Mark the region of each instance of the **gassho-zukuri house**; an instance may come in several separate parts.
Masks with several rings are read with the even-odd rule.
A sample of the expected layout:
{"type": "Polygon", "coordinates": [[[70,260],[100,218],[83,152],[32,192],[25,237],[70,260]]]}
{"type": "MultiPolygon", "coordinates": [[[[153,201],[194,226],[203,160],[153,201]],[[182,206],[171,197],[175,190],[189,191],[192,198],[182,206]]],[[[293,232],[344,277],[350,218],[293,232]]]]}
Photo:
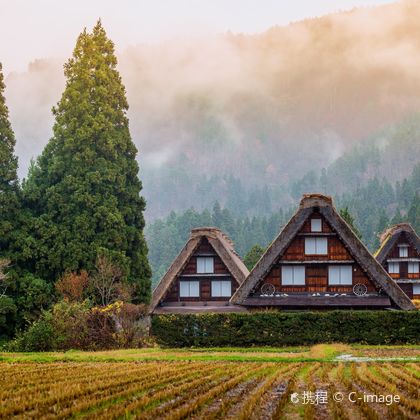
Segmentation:
{"type": "Polygon", "coordinates": [[[232,241],[219,229],[211,227],[192,229],[189,240],[176,258],[153,292],[150,308],[151,313],[177,313],[235,311],[246,310],[230,304],[231,296],[245,280],[249,272],[241,259],[234,249],[232,241]]]}
{"type": "Polygon", "coordinates": [[[376,259],[372,255],[333,206],[331,197],[318,194],[309,194],[303,196],[297,211],[269,247],[250,273],[234,250],[232,243],[224,233],[215,228],[204,228],[194,229],[189,240],[154,290],[150,310],[153,314],[168,313],[220,312],[269,309],[292,310],[338,309],[386,309],[391,308],[407,310],[415,309],[414,304],[376,259]]]}
{"type": "Polygon", "coordinates": [[[403,291],[412,299],[420,299],[420,272],[419,268],[420,262],[420,238],[410,224],[402,223],[391,227],[384,232],[381,236],[381,243],[380,247],[375,254],[376,260],[386,269],[389,274],[398,284],[403,291]]]}

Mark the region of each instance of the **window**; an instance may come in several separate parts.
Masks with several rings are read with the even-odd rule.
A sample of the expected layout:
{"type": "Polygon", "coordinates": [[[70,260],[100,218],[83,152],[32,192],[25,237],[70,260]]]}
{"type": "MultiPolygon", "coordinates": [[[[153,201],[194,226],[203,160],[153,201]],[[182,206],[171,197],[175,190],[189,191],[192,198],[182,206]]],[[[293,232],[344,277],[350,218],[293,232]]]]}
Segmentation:
{"type": "Polygon", "coordinates": [[[415,274],[419,273],[419,263],[417,262],[409,262],[408,265],[408,273],[411,274],[415,274]]]}
{"type": "Polygon", "coordinates": [[[348,265],[344,266],[328,266],[328,281],[329,285],[352,285],[352,266],[348,265]]]}
{"type": "Polygon", "coordinates": [[[420,293],[420,284],[413,284],[413,294],[415,295],[419,295],[420,293]]]}
{"type": "Polygon", "coordinates": [[[305,238],[305,254],[308,255],[324,255],[328,254],[328,245],[327,238],[305,238]]]}
{"type": "Polygon", "coordinates": [[[211,296],[214,297],[231,297],[231,281],[229,280],[227,281],[212,281],[211,284],[211,296]]]}
{"type": "Polygon", "coordinates": [[[180,291],[179,296],[182,297],[200,297],[200,290],[199,281],[180,281],[180,291]]]}
{"type": "Polygon", "coordinates": [[[388,272],[391,274],[398,274],[399,272],[399,263],[397,262],[389,262],[388,265],[388,272]]]}
{"type": "Polygon", "coordinates": [[[282,285],[305,285],[305,267],[303,266],[282,266],[282,285]]]}
{"type": "Polygon", "coordinates": [[[214,273],[214,258],[212,257],[197,257],[197,273],[203,273],[201,274],[210,273],[214,273]]]}
{"type": "Polygon", "coordinates": [[[399,248],[399,257],[408,257],[408,245],[400,245],[399,248]]]}
{"type": "Polygon", "coordinates": [[[322,220],[317,218],[313,218],[315,219],[311,219],[311,232],[322,232],[322,220]]]}

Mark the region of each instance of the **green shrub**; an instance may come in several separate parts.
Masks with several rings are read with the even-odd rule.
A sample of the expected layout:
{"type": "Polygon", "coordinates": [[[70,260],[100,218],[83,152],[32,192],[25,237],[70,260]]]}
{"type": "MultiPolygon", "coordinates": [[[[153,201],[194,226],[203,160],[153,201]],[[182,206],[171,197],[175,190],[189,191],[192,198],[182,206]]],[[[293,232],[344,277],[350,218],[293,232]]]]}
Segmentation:
{"type": "Polygon", "coordinates": [[[51,310],[43,312],[40,318],[29,326],[29,328],[14,340],[5,345],[7,351],[43,351],[76,349],[85,350],[99,350],[141,346],[148,331],[142,327],[141,319],[145,319],[146,310],[144,305],[127,304],[119,301],[105,307],[91,307],[90,301],[78,302],[71,302],[67,300],[62,300],[53,306],[51,310]]]}
{"type": "Polygon", "coordinates": [[[311,345],[321,343],[341,342],[346,343],[359,343],[375,345],[396,344],[418,344],[420,340],[420,311],[346,311],[310,312],[280,312],[268,311],[249,313],[179,314],[157,315],[152,317],[152,333],[160,345],[172,347],[207,347],[236,346],[240,347],[261,346],[268,346],[311,345]]]}
{"type": "Polygon", "coordinates": [[[14,340],[6,344],[6,350],[13,351],[23,351],[27,352],[40,351],[48,351],[56,348],[56,337],[53,324],[52,312],[45,311],[38,320],[31,324],[28,329],[14,340]]]}

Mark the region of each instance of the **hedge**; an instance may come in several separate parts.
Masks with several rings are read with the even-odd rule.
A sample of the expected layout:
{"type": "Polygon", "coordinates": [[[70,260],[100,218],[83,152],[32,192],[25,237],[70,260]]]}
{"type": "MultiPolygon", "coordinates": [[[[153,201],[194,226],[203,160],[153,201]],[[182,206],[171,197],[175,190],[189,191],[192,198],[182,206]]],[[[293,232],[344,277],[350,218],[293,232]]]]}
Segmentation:
{"type": "Polygon", "coordinates": [[[342,311],[323,312],[273,312],[190,314],[153,315],[152,320],[151,333],[160,345],[170,347],[211,347],[234,346],[242,347],[263,346],[309,345],[335,342],[368,344],[375,345],[398,344],[420,344],[420,311],[342,311]]]}

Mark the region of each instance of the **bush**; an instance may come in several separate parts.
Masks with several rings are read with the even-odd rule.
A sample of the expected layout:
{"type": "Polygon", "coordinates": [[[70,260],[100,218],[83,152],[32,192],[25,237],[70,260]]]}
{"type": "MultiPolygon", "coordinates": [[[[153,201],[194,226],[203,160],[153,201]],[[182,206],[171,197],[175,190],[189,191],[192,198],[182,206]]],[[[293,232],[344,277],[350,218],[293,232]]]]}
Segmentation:
{"type": "Polygon", "coordinates": [[[4,339],[4,338],[13,334],[13,326],[14,328],[17,313],[17,309],[13,299],[7,296],[0,296],[0,339],[4,339]]]}
{"type": "Polygon", "coordinates": [[[48,351],[56,348],[56,337],[54,329],[52,313],[47,311],[42,313],[41,317],[31,325],[29,327],[24,333],[19,335],[16,339],[6,344],[6,350],[11,351],[24,351],[28,352],[37,351],[48,351]]]}
{"type": "Polygon", "coordinates": [[[396,344],[418,344],[420,340],[420,312],[416,311],[339,311],[317,312],[266,312],[243,313],[185,314],[156,315],[152,317],[152,333],[160,345],[172,347],[205,347],[236,346],[240,347],[265,346],[311,345],[321,343],[341,342],[346,343],[359,343],[375,345],[396,344]]]}
{"type": "Polygon", "coordinates": [[[71,302],[64,300],[55,305],[50,311],[45,311],[38,320],[31,324],[27,330],[5,346],[8,351],[40,351],[76,349],[85,350],[97,350],[141,346],[147,333],[141,326],[141,319],[145,313],[145,307],[117,302],[105,307],[91,307],[89,301],[79,302],[71,302]]]}

